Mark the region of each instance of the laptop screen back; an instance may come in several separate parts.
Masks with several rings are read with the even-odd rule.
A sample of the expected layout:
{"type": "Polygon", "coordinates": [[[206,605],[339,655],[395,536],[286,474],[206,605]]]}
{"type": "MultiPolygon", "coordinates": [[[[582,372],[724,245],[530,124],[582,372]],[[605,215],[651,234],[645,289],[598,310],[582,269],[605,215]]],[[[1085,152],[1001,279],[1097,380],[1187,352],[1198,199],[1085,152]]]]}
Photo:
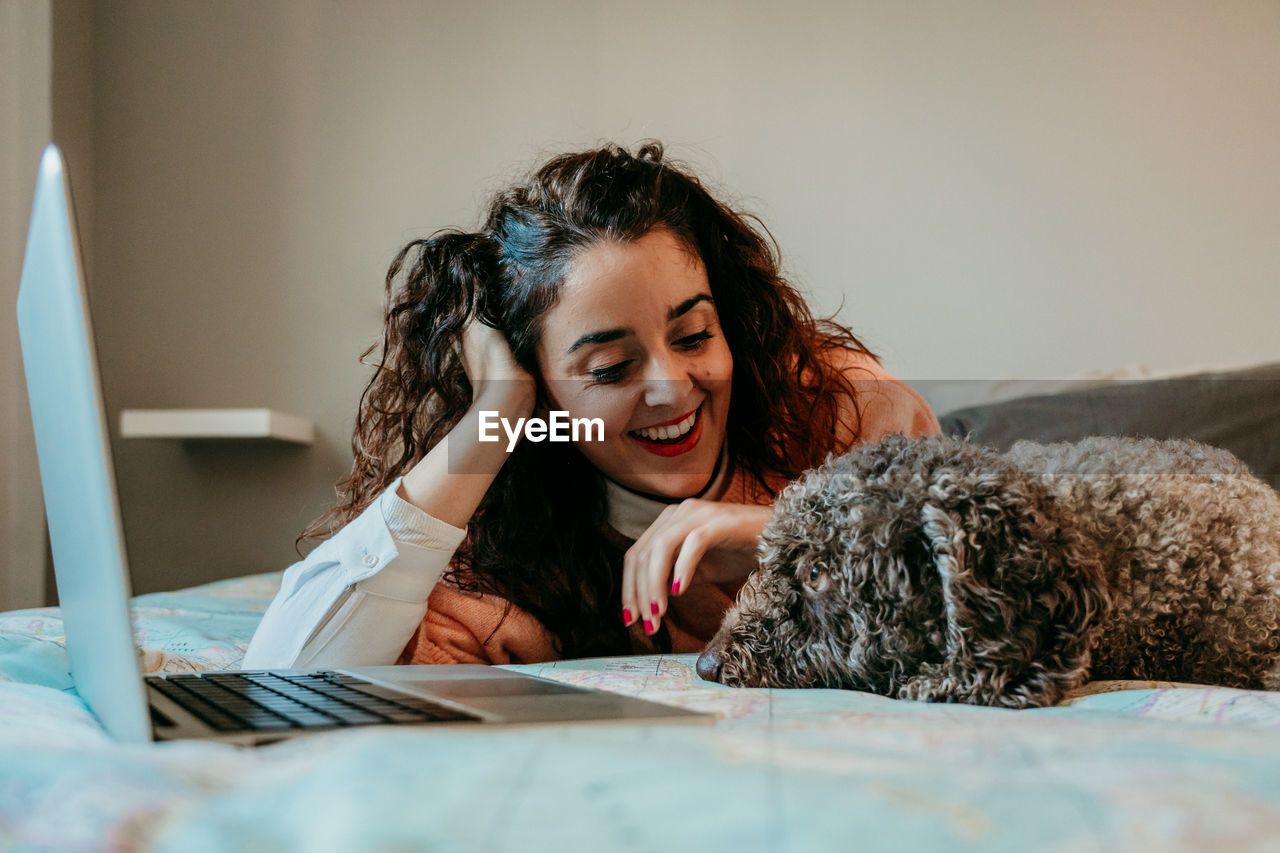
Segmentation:
{"type": "Polygon", "coordinates": [[[129,611],[130,590],[112,460],[76,230],[64,166],[59,151],[50,144],[41,160],[17,305],[19,330],[54,564],[72,674],[77,691],[114,738],[127,741],[150,741],[151,730],[129,611]]]}

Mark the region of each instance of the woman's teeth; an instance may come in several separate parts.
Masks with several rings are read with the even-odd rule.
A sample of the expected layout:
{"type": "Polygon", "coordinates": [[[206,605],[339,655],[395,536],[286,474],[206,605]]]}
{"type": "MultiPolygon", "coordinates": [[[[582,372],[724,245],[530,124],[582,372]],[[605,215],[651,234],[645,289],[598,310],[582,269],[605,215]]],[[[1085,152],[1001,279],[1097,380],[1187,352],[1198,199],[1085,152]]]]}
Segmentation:
{"type": "Polygon", "coordinates": [[[692,429],[697,417],[696,410],[677,424],[632,431],[637,436],[652,441],[670,441],[683,437],[692,429]]]}

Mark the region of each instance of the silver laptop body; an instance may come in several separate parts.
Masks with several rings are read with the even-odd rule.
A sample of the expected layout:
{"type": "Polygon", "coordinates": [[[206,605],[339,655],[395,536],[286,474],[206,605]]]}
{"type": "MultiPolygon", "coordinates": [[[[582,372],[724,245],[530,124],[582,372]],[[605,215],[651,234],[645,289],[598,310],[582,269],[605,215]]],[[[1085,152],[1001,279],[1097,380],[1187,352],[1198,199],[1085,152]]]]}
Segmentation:
{"type": "Polygon", "coordinates": [[[355,667],[325,671],[291,670],[144,676],[131,625],[129,577],[108,432],[70,190],[59,150],[50,144],[41,159],[17,305],[20,336],[54,564],[73,681],[78,692],[112,736],[130,742],[184,738],[212,739],[250,745],[356,725],[520,724],[550,722],[623,721],[710,722],[708,715],[489,667],[468,665],[355,667]]]}

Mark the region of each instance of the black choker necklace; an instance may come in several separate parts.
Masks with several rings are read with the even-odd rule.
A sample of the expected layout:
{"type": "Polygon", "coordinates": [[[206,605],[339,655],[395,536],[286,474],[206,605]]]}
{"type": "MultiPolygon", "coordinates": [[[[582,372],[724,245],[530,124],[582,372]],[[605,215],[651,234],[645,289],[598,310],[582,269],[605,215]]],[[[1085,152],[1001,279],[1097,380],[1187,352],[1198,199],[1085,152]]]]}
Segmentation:
{"type": "Polygon", "coordinates": [[[667,504],[675,504],[691,498],[701,498],[715,485],[727,454],[727,446],[719,456],[707,483],[697,494],[687,497],[673,497],[649,493],[633,489],[619,484],[615,481],[611,481],[618,487],[637,496],[650,500],[667,504]]]}

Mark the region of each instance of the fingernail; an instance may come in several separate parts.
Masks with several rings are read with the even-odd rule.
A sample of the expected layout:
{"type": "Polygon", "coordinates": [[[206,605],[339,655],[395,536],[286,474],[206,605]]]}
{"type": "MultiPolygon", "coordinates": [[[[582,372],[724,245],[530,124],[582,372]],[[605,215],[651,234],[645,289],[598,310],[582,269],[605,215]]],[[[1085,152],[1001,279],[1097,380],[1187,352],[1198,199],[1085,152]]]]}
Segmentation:
{"type": "Polygon", "coordinates": [[[652,634],[654,631],[653,625],[651,621],[647,619],[643,622],[646,634],[652,634]]]}
{"type": "Polygon", "coordinates": [[[655,602],[651,602],[651,614],[656,615],[659,613],[659,605],[655,602]]]}
{"type": "Polygon", "coordinates": [[[672,594],[678,594],[680,590],[680,580],[676,580],[672,585],[671,590],[672,594]]]}
{"type": "Polygon", "coordinates": [[[628,608],[624,608],[623,613],[623,618],[624,624],[629,625],[632,621],[632,617],[631,612],[628,608]]]}

